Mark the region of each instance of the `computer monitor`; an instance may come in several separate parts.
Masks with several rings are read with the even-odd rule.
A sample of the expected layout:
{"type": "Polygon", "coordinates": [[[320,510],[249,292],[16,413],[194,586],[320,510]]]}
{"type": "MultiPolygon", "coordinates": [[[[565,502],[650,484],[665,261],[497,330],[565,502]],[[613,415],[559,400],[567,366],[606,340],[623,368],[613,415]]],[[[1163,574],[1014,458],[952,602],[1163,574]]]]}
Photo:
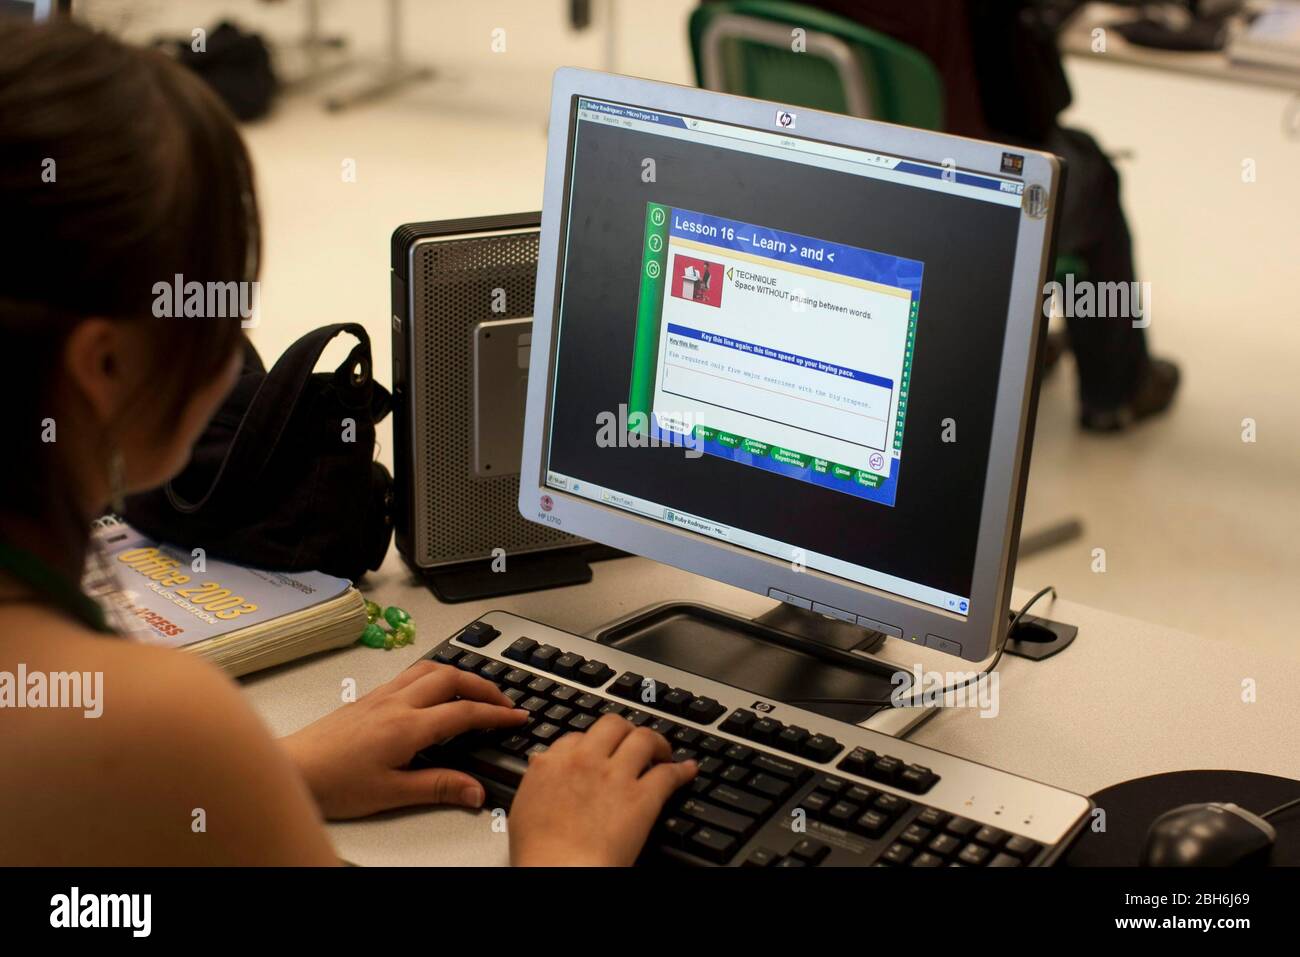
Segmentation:
{"type": "Polygon", "coordinates": [[[1005,634],[1037,389],[1037,355],[1046,324],[1042,292],[1049,267],[1061,160],[1049,154],[673,85],[564,68],[554,78],[519,503],[525,518],[974,662],[986,658],[1005,634]]]}

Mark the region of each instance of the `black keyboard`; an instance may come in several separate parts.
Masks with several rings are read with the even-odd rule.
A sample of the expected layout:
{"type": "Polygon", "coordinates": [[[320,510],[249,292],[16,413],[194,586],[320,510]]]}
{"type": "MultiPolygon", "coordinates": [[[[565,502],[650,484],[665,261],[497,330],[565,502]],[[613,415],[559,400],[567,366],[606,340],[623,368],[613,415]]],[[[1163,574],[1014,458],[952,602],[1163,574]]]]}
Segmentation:
{"type": "Polygon", "coordinates": [[[474,732],[421,753],[416,765],[462,768],[484,783],[490,805],[508,806],[532,755],[545,750],[564,734],[584,731],[603,715],[614,714],[664,735],[673,749],[673,760],[697,760],[700,774],[668,801],[642,858],[700,865],[763,866],[969,866],[1016,867],[1051,863],[1080,828],[1091,806],[1087,798],[783,704],[755,700],[752,693],[670,668],[513,615],[493,611],[438,646],[425,657],[488,678],[530,716],[526,724],[505,730],[474,732]]]}

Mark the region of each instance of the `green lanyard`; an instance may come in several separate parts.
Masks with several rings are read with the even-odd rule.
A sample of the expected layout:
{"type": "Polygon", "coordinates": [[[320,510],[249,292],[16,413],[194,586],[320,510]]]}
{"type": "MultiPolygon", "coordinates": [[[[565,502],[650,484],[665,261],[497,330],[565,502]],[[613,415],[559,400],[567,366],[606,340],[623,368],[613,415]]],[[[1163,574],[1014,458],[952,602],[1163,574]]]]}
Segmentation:
{"type": "Polygon", "coordinates": [[[94,630],[103,633],[113,633],[99,604],[83,593],[78,585],[61,574],[30,552],[0,541],[0,568],[46,597],[56,606],[70,614],[94,630]]]}

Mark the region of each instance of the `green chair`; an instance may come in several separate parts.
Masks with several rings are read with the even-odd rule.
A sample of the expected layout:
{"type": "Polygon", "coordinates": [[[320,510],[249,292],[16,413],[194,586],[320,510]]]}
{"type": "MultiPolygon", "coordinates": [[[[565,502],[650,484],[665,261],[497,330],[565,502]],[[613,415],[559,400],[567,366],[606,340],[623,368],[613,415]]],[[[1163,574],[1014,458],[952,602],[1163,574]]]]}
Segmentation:
{"type": "Polygon", "coordinates": [[[689,32],[697,82],[703,88],[928,129],[943,129],[944,97],[942,81],[932,62],[919,51],[847,19],[805,5],[774,0],[733,0],[699,6],[690,17],[689,32]]]}

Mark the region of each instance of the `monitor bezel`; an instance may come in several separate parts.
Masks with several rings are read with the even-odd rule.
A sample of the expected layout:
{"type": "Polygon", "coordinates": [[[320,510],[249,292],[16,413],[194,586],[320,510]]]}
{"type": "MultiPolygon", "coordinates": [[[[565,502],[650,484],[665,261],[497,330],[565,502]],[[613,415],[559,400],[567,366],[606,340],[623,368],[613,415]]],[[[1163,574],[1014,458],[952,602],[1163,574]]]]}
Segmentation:
{"type": "Polygon", "coordinates": [[[1041,305],[1051,257],[1062,162],[1052,154],[677,85],[566,67],[556,71],[553,82],[519,500],[524,518],[767,596],[775,589],[898,628],[904,640],[925,644],[932,635],[960,644],[960,658],[981,662],[995,650],[1006,628],[1037,391],[1037,356],[1048,324],[1041,305]],[[1021,215],[1017,240],[968,614],[951,613],[922,602],[775,558],[547,486],[544,454],[548,444],[555,363],[561,240],[565,234],[569,172],[578,96],[774,131],[778,109],[797,114],[797,136],[996,175],[1005,151],[1024,156],[1023,182],[1044,188],[1047,212],[1042,216],[1021,215]]]}

